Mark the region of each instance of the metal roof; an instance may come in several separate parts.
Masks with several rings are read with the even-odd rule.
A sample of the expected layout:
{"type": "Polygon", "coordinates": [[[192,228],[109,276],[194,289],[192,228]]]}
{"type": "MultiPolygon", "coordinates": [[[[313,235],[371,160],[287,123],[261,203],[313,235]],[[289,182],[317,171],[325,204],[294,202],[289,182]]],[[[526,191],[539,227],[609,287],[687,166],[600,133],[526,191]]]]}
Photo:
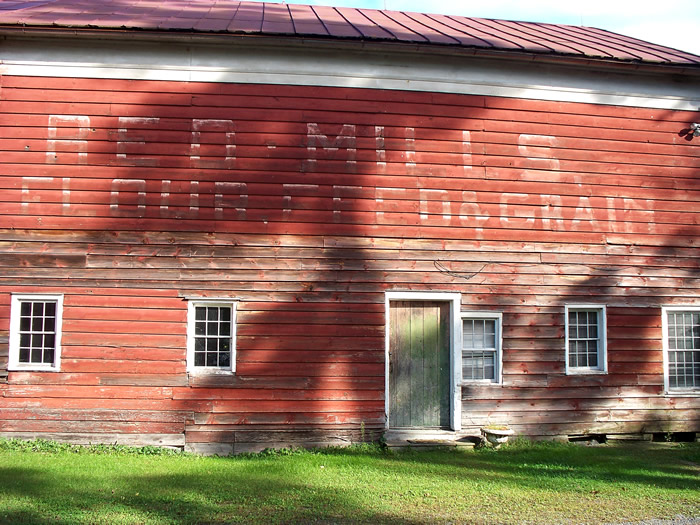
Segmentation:
{"type": "Polygon", "coordinates": [[[134,30],[168,32],[238,34],[407,43],[544,55],[680,66],[700,66],[700,56],[592,27],[512,21],[393,11],[224,0],[46,0],[42,1],[0,0],[0,27],[95,29],[106,30],[134,30]]]}

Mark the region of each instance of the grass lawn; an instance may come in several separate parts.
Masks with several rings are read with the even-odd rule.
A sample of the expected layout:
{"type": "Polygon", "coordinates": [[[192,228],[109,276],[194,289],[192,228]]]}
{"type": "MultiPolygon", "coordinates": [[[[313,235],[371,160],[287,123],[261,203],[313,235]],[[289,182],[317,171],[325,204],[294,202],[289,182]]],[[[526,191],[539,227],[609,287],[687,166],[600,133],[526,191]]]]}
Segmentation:
{"type": "Polygon", "coordinates": [[[0,523],[385,523],[610,523],[676,516],[700,517],[700,443],[585,447],[572,445],[517,442],[501,449],[388,452],[369,446],[313,452],[288,452],[224,458],[161,453],[152,449],[125,450],[121,447],[97,447],[101,452],[41,442],[30,445],[1,441],[0,446],[0,523]]]}

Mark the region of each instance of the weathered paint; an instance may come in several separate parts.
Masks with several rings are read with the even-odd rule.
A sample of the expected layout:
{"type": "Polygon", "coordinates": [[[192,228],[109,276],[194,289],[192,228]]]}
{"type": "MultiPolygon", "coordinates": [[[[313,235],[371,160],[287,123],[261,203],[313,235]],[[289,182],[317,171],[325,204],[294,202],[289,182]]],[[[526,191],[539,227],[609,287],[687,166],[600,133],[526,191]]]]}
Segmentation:
{"type": "Polygon", "coordinates": [[[359,438],[361,427],[372,433],[385,428],[385,291],[462,293],[462,309],[503,312],[503,386],[461,386],[462,432],[471,433],[484,422],[508,421],[520,432],[544,435],[698,430],[698,397],[664,396],[660,305],[699,304],[697,144],[678,135],[697,114],[542,101],[327,88],[288,87],[283,96],[268,86],[216,84],[216,93],[205,97],[208,86],[194,83],[101,81],[97,98],[94,81],[4,77],[0,105],[0,143],[3,147],[0,270],[0,351],[9,322],[10,292],[65,293],[63,352],[60,373],[11,372],[1,392],[0,431],[19,436],[33,431],[63,437],[73,429],[77,440],[145,435],[144,441],[185,434],[189,444],[266,442],[265,431],[283,443],[290,429],[308,443],[359,438]],[[186,298],[209,296],[238,300],[237,372],[224,379],[187,376],[185,359],[186,298]],[[563,304],[593,302],[607,305],[609,333],[609,374],[570,377],[564,373],[563,304]],[[197,105],[173,98],[198,94],[197,105]]]}

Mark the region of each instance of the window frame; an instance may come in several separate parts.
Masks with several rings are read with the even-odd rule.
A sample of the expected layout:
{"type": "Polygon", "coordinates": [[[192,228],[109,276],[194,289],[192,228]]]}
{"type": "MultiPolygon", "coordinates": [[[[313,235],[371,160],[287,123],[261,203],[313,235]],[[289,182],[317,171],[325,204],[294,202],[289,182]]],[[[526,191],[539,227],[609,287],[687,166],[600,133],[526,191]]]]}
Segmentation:
{"type": "Polygon", "coordinates": [[[670,369],[668,331],[669,327],[668,322],[668,312],[700,312],[700,306],[696,305],[675,305],[673,306],[662,306],[662,338],[663,358],[664,380],[664,392],[668,395],[687,395],[696,396],[700,395],[700,386],[688,388],[670,389],[670,369]]]}
{"type": "Polygon", "coordinates": [[[565,306],[565,371],[566,375],[585,375],[608,374],[607,329],[607,310],[605,305],[601,304],[570,304],[565,306]],[[572,311],[596,311],[598,319],[598,367],[572,367],[569,363],[570,352],[569,319],[569,313],[572,311]]]}
{"type": "Polygon", "coordinates": [[[64,294],[26,293],[11,293],[11,298],[8,371],[60,372],[62,341],[63,303],[64,294]],[[38,363],[23,363],[19,360],[21,304],[25,302],[56,302],[54,358],[52,364],[38,363]]]}
{"type": "Polygon", "coordinates": [[[459,368],[460,380],[461,385],[503,385],[503,356],[502,333],[502,323],[503,315],[501,312],[481,311],[464,311],[460,313],[459,333],[460,337],[460,364],[459,368]],[[465,379],[463,365],[462,361],[464,356],[464,320],[495,320],[496,328],[495,332],[496,356],[494,363],[496,370],[494,379],[465,379]]]}
{"type": "Polygon", "coordinates": [[[200,298],[196,299],[188,299],[187,334],[186,371],[191,374],[218,375],[233,375],[236,371],[236,358],[237,354],[236,341],[236,335],[237,301],[229,298],[200,298]],[[226,306],[231,308],[230,353],[230,367],[195,366],[195,339],[196,307],[219,307],[226,306]]]}

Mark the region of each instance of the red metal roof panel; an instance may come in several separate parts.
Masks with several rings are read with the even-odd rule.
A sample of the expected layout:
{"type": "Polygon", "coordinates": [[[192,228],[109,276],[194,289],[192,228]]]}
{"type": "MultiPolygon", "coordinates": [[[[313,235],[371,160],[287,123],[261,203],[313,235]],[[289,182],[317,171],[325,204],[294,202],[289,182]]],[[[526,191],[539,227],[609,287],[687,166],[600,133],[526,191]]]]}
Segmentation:
{"type": "Polygon", "coordinates": [[[311,6],[299,5],[289,5],[289,10],[296,33],[302,35],[322,35],[327,36],[328,34],[327,30],[321,22],[311,6]]]}
{"type": "Polygon", "coordinates": [[[361,9],[360,11],[377,26],[391,33],[397,40],[411,42],[426,42],[429,40],[419,32],[415,31],[408,27],[398,22],[391,17],[389,11],[382,11],[361,9]]]}
{"type": "Polygon", "coordinates": [[[238,8],[233,19],[229,25],[228,30],[232,32],[262,32],[263,18],[263,8],[264,4],[252,2],[241,2],[241,4],[238,8]]]}
{"type": "MultiPolygon", "coordinates": [[[[387,39],[394,40],[397,38],[387,29],[383,28],[375,23],[362,12],[362,10],[345,8],[335,8],[350,24],[366,38],[375,39],[387,39]]],[[[336,36],[332,34],[331,36],[336,36]]]]}
{"type": "Polygon", "coordinates": [[[450,16],[350,8],[338,8],[226,0],[0,0],[0,26],[10,26],[66,28],[125,28],[138,30],[246,33],[361,40],[365,39],[481,49],[497,49],[505,51],[647,63],[700,66],[700,56],[595,28],[450,16]]]}
{"type": "Polygon", "coordinates": [[[522,50],[532,52],[542,52],[554,54],[554,48],[543,43],[539,43],[525,33],[499,23],[500,21],[496,20],[482,19],[463,19],[459,18],[460,22],[471,27],[475,27],[479,28],[487,34],[491,34],[520,46],[522,50]]]}
{"type": "Polygon", "coordinates": [[[633,53],[639,56],[641,60],[661,62],[673,62],[686,61],[700,63],[700,57],[696,55],[671,48],[666,47],[605,30],[590,27],[592,28],[586,28],[593,34],[610,43],[610,45],[621,46],[633,53]]]}
{"type": "Polygon", "coordinates": [[[417,13],[405,14],[418,22],[424,24],[429,27],[434,31],[443,35],[455,41],[460,45],[464,46],[485,47],[492,47],[486,40],[482,39],[475,35],[470,35],[455,28],[454,22],[450,23],[450,19],[444,15],[429,15],[417,13]]]}
{"type": "Polygon", "coordinates": [[[296,33],[289,10],[286,4],[265,3],[263,6],[263,19],[262,32],[267,33],[296,34],[296,33]]]}
{"type": "Polygon", "coordinates": [[[392,19],[404,26],[421,35],[431,43],[440,44],[448,44],[452,45],[461,43],[460,41],[440,31],[435,28],[438,24],[424,16],[421,19],[420,15],[410,15],[406,13],[391,10],[388,14],[392,19]]]}
{"type": "Polygon", "coordinates": [[[532,23],[526,24],[519,22],[515,22],[500,20],[493,22],[516,34],[520,33],[523,37],[532,42],[550,49],[556,53],[566,54],[569,53],[582,53],[582,47],[579,42],[571,42],[555,35],[549,34],[541,31],[537,25],[532,23]]]}
{"type": "Polygon", "coordinates": [[[323,6],[313,6],[312,8],[319,18],[325,29],[327,35],[339,38],[357,38],[362,37],[362,33],[358,30],[344,17],[334,8],[323,6]]]}

